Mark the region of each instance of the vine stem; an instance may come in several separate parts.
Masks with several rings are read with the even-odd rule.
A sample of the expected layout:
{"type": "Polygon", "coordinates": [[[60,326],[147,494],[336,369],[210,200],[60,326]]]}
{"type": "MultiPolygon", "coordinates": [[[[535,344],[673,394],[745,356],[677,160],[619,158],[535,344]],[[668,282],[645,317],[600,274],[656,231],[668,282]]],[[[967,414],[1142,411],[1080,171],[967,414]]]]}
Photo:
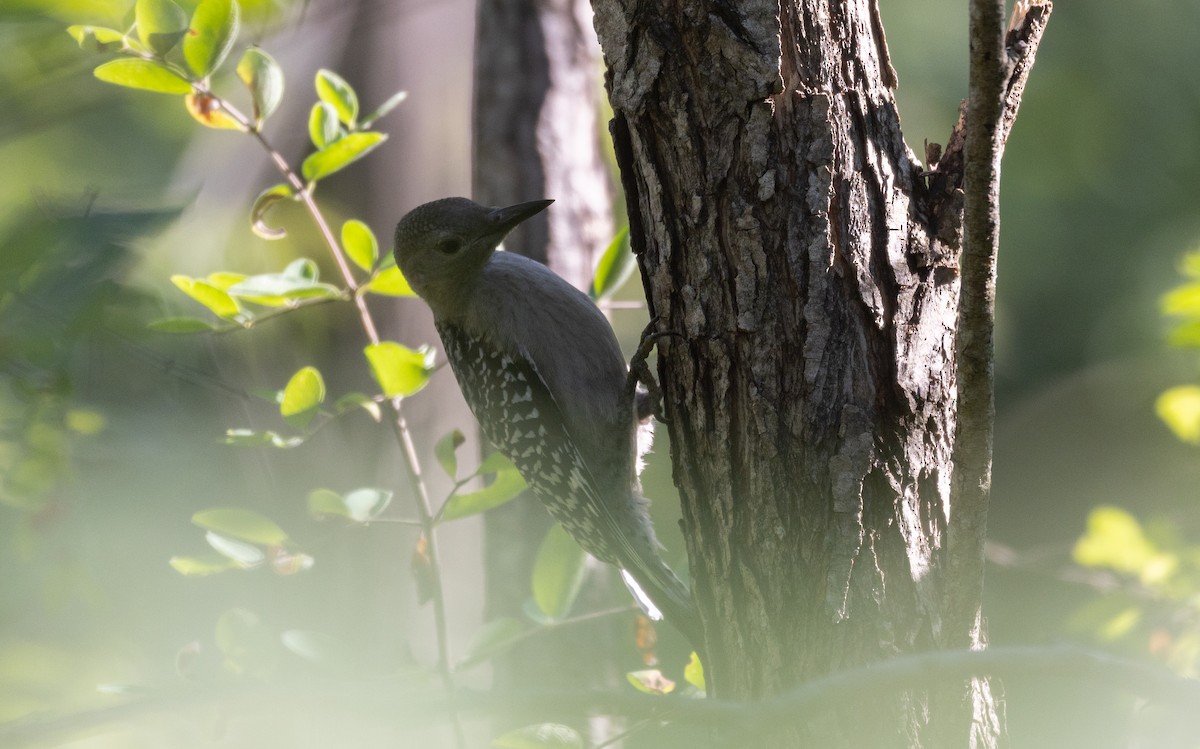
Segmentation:
{"type": "MultiPolygon", "coordinates": [[[[435,519],[428,489],[424,479],[417,450],[401,406],[402,396],[386,401],[390,412],[388,421],[400,447],[414,496],[419,522],[427,547],[438,656],[438,669],[447,691],[451,707],[452,724],[458,749],[467,747],[464,731],[458,715],[456,689],[451,663],[448,629],[441,569],[435,531],[435,519]]],[[[238,110],[203,86],[195,85],[199,92],[213,97],[220,107],[251,134],[266,152],[278,170],[296,192],[323,238],[354,301],[363,330],[372,346],[381,342],[375,322],[340,244],[312,195],[311,189],[290,165],[280,152],[273,147],[254,123],[238,110]]]]}

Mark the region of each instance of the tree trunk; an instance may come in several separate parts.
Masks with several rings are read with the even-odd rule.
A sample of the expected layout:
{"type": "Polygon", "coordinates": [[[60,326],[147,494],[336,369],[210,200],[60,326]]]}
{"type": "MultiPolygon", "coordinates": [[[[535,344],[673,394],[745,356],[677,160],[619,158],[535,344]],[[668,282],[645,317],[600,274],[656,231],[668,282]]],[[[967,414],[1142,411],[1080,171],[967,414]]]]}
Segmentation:
{"type": "MultiPolygon", "coordinates": [[[[652,314],[676,334],[661,341],[659,365],[697,604],[704,623],[709,694],[728,699],[760,699],[831,671],[915,651],[983,644],[975,622],[980,600],[948,599],[947,543],[955,406],[955,335],[962,200],[957,181],[932,190],[902,136],[893,93],[896,84],[875,0],[813,0],[646,3],[633,0],[594,0],[597,30],[608,67],[607,86],[615,115],[611,126],[629,207],[631,232],[652,314]]],[[[776,746],[963,746],[994,743],[998,724],[987,688],[953,686],[949,695],[909,692],[884,705],[856,706],[780,729],[776,746]]],[[[956,547],[955,553],[981,554],[982,538],[956,547]]]]}

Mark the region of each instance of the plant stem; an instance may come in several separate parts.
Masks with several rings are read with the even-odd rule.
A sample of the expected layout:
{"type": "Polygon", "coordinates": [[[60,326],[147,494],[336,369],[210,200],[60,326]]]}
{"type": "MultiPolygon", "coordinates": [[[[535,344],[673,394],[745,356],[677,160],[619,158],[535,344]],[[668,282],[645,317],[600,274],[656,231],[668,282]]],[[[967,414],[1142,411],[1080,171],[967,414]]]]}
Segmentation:
{"type": "MultiPolygon", "coordinates": [[[[457,703],[456,688],[452,671],[445,601],[435,530],[436,525],[428,490],[424,480],[417,451],[400,404],[401,397],[388,400],[390,414],[389,423],[401,449],[415,500],[420,527],[427,544],[438,655],[438,668],[452,706],[457,703]]],[[[215,97],[222,109],[243,126],[259,142],[279,171],[297,193],[323,238],[355,303],[361,325],[370,343],[375,346],[380,343],[378,330],[341,246],[314,199],[310,188],[250,120],[220,97],[215,97]]],[[[466,749],[465,735],[456,710],[452,708],[452,723],[458,748],[466,749]]]]}

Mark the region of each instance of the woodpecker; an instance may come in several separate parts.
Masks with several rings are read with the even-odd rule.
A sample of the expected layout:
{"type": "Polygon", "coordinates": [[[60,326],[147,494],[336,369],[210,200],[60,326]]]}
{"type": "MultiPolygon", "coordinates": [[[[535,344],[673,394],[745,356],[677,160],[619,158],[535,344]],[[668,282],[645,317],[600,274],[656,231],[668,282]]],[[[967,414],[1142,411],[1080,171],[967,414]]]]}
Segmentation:
{"type": "Polygon", "coordinates": [[[445,198],[416,207],[401,219],[395,232],[394,259],[412,288],[429,305],[448,360],[466,400],[488,440],[513,461],[535,495],[581,547],[598,559],[618,566],[635,596],[640,592],[697,646],[699,633],[688,588],[663,561],[637,476],[637,423],[627,367],[614,332],[604,315],[587,296],[535,260],[497,250],[505,236],[517,225],[544,210],[554,201],[541,200],[500,208],[485,207],[465,198],[445,198]]]}

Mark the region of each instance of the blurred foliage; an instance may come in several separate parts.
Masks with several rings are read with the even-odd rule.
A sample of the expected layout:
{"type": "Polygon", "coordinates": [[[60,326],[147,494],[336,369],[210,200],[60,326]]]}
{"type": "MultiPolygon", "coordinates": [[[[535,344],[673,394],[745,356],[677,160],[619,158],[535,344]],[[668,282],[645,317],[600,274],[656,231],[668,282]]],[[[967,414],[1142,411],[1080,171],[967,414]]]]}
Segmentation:
{"type": "Polygon", "coordinates": [[[1138,655],[1149,654],[1184,676],[1200,676],[1200,544],[1186,541],[1178,525],[1165,517],[1153,518],[1144,524],[1124,509],[1108,506],[1095,508],[1089,515],[1086,532],[1075,545],[1073,555],[1076,562],[1086,568],[1111,572],[1112,579],[1100,582],[1102,588],[1111,588],[1082,608],[1073,616],[1070,625],[1075,632],[1138,655]]]}

